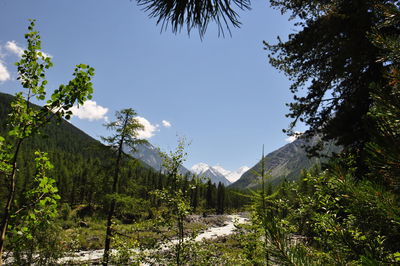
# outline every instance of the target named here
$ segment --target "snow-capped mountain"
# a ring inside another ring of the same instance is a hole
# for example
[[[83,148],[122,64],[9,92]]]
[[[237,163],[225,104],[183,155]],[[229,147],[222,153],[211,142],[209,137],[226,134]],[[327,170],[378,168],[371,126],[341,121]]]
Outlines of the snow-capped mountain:
[[[237,170],[233,172],[231,172],[225,177],[232,183],[233,183],[239,179],[242,175],[250,169],[250,168],[246,166],[242,166],[244,167],[241,167]]]
[[[191,171],[192,172],[198,175],[199,175],[207,171],[210,167],[210,166],[204,163],[199,163],[197,164],[192,166]]]
[[[226,178],[222,172],[224,172],[225,171],[220,172],[221,169],[216,168],[208,165],[204,163],[200,163],[195,165],[190,170],[201,178],[210,179],[212,183],[218,184],[220,182],[226,186],[232,183],[228,180]]]
[[[241,175],[249,169],[246,165],[233,172],[229,171],[218,165],[214,166],[210,166],[204,163],[199,163],[195,165],[191,168],[192,172],[202,177],[209,178],[212,182],[217,184],[220,182],[224,184],[224,185],[228,185],[235,181],[239,179]]]

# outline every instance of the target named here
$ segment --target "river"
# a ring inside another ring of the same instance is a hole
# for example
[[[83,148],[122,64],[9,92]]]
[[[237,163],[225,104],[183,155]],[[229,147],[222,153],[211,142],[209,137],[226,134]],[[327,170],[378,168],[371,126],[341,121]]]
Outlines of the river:
[[[195,239],[197,242],[208,239],[213,239],[218,237],[223,236],[229,235],[233,233],[235,229],[235,224],[240,224],[247,223],[248,219],[242,216],[237,214],[227,215],[227,220],[223,226],[215,227],[211,227],[206,230],[198,235]],[[100,260],[103,256],[104,250],[100,249],[101,250],[94,250],[75,252],[70,256],[59,259],[58,263],[62,264],[66,264],[68,262],[74,262],[78,263],[92,261],[96,261]],[[177,240],[173,240],[170,242],[165,244],[163,249],[168,249],[169,247],[177,242]],[[112,250],[112,254],[116,252],[115,250]]]

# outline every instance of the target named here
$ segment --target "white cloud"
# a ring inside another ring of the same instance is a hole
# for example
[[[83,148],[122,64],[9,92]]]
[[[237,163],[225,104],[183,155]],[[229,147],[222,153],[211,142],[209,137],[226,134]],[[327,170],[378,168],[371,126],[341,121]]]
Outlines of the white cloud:
[[[138,132],[139,133],[138,136],[139,139],[148,139],[154,136],[156,131],[160,130],[159,129],[159,125],[155,125],[151,124],[148,120],[142,117],[138,116],[136,117],[140,124],[144,125],[144,129]]]
[[[96,120],[100,120],[104,119],[106,122],[108,118],[104,115],[108,112],[108,108],[103,107],[99,105],[94,101],[90,100],[87,100],[83,105],[79,106],[79,109],[77,106],[73,106],[70,110],[72,111],[74,116],[76,116],[81,119],[87,119],[90,121]]]
[[[295,131],[293,136],[289,136],[289,137],[285,139],[286,142],[291,143],[294,141],[304,133],[297,131]]]
[[[0,44],[0,59],[4,58],[6,55],[7,54],[3,53],[3,51],[1,50],[3,50]]]
[[[19,56],[20,58],[23,55],[24,51],[24,49],[22,47],[18,46],[18,44],[14,41],[8,41],[5,46],[5,47],[8,51],[13,53]]]
[[[23,53],[24,53],[24,49],[18,45],[15,41],[8,41],[5,46],[6,49],[10,52],[15,54],[20,57],[22,57]],[[50,58],[52,57],[51,55],[46,53],[42,51],[38,51],[42,53],[42,54],[45,58],[50,57]]]
[[[11,79],[11,76],[5,65],[0,60],[0,82],[3,82]]]
[[[170,122],[166,120],[162,120],[162,125],[167,128],[168,128],[172,126]]]

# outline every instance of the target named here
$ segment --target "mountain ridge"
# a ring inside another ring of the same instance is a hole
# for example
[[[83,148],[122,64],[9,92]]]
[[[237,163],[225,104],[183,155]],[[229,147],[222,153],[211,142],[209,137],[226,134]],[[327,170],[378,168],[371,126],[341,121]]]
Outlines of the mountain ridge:
[[[43,129],[45,133],[46,132],[52,132],[52,137],[56,139],[56,143],[61,146],[67,151],[71,148],[72,139],[66,138],[62,135],[61,128],[65,130],[75,136],[79,136],[80,145],[83,147],[90,144],[92,146],[101,145],[99,146],[105,145],[98,140],[94,138],[79,128],[74,125],[69,121],[63,119],[57,123],[55,122],[51,123]],[[134,158],[139,160],[144,167],[151,168],[159,172],[162,160],[159,154],[159,149],[151,144],[148,145],[137,145],[137,153],[133,153],[126,147],[124,147],[124,152],[128,154]],[[1,92],[0,93],[0,102],[2,105],[0,109],[0,118],[6,118],[9,111],[9,106],[10,102],[14,99],[13,95]],[[5,129],[5,124],[2,120],[3,123],[0,123],[0,132],[4,132],[6,128]],[[181,171],[184,175],[190,171],[182,166]],[[41,107],[39,105],[33,104],[39,108]],[[45,128],[51,128],[51,130],[47,129]],[[82,151],[86,152],[84,148]]]
[[[246,166],[241,166],[238,170],[234,171],[231,171],[224,169],[221,165],[211,166],[205,163],[199,163],[192,166],[191,171],[192,172],[200,176],[202,176],[206,178],[210,178],[210,180],[214,183],[218,184],[220,182],[224,184],[225,185],[229,185],[233,182],[234,182],[238,179],[239,179],[242,174],[250,168]]]
[[[287,144],[265,156],[265,169],[269,174],[270,176],[267,181],[273,184],[278,184],[284,180],[293,181],[298,179],[302,170],[305,169],[310,169],[312,166],[320,164],[326,160],[325,158],[308,158],[305,146],[313,146],[321,139],[317,136],[308,140],[301,137],[292,142]],[[256,173],[260,173],[262,165],[261,160],[256,164],[243,174],[236,182],[232,183],[229,187],[239,189],[254,188],[258,186],[257,180],[260,178]],[[328,156],[340,150],[341,149],[331,143],[327,143],[324,148],[323,153]]]
[[[125,146],[123,151],[129,154],[133,157],[145,163],[157,171],[162,171],[162,168],[163,160],[160,154],[160,148],[156,147],[150,143],[146,144],[142,144],[138,145],[137,144],[136,151],[132,151]],[[184,175],[188,174],[191,172],[183,166],[181,165],[179,168],[180,173]]]

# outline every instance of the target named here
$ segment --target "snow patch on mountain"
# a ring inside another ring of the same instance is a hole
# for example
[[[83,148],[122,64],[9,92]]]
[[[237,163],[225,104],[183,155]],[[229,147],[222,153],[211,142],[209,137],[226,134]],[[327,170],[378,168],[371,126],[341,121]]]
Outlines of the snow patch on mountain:
[[[233,183],[239,179],[245,172],[247,172],[250,168],[246,166],[242,166],[244,167],[241,167],[237,170],[233,172],[229,172],[231,173],[226,176],[226,178],[232,183]]]
[[[226,177],[232,172],[230,171],[225,169],[219,165],[214,166],[212,168],[216,170],[221,174]]]
[[[210,178],[212,182],[216,183],[220,181],[225,181],[221,183],[223,183],[227,185],[234,182],[240,178],[242,174],[250,169],[249,167],[245,166],[239,168],[238,170],[234,171],[230,171],[225,169],[221,166],[220,165],[212,166],[207,165],[209,164],[203,163],[199,163],[193,166],[192,165],[191,171],[196,174],[200,176],[203,176],[207,178]]]
[[[210,166],[204,163],[199,163],[195,165],[190,169],[193,173],[194,173],[198,175],[199,175],[207,171],[210,167]]]

